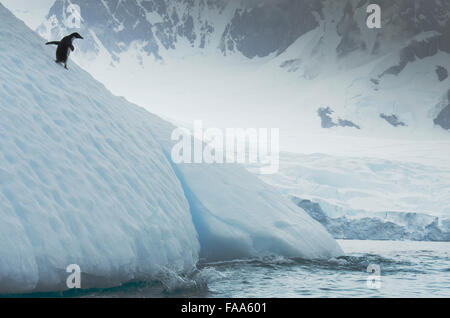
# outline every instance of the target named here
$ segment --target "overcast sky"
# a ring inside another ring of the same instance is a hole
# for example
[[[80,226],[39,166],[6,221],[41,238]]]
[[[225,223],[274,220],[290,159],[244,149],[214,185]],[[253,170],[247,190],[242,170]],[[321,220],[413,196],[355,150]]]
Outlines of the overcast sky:
[[[19,18],[25,22],[31,29],[35,30],[44,19],[55,0],[0,0],[1,5],[2,4],[11,11]]]

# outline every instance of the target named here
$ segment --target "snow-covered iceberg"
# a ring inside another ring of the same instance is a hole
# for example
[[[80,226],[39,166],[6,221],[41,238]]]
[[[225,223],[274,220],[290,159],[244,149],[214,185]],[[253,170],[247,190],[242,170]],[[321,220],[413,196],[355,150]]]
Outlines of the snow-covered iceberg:
[[[314,258],[333,257],[343,252],[322,226],[288,200],[241,167],[232,165],[174,165],[170,159],[172,125],[119,97],[114,96],[82,69],[72,64],[69,72],[53,62],[54,48],[45,47],[42,39],[27,27],[0,4],[0,288],[0,294],[65,289],[66,267],[70,264],[78,264],[84,274],[83,287],[111,286],[134,279],[147,279],[166,267],[180,273],[194,268],[200,257],[215,259],[246,257],[268,254]]]

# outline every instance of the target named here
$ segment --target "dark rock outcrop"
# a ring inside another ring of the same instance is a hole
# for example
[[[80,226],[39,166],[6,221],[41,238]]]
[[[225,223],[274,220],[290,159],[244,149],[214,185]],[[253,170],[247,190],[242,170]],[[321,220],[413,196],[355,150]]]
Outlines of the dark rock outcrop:
[[[302,208],[314,219],[323,224],[325,224],[328,222],[328,218],[321,208],[319,204],[311,201],[309,200],[304,200],[297,198],[294,197],[293,200],[298,206]]]
[[[448,98],[449,104],[445,107],[442,110],[434,120],[434,122],[435,124],[440,126],[445,129],[450,130],[450,89],[448,92]]]
[[[335,123],[330,115],[334,112],[333,111],[330,107],[325,107],[327,108],[319,108],[317,112],[319,117],[321,118],[321,124],[322,128],[343,127],[352,127],[357,129],[361,129],[359,125],[356,124],[351,121],[339,118],[337,123]]]
[[[448,72],[446,68],[442,66],[437,66],[436,69],[436,73],[438,77],[438,80],[442,82],[443,81],[448,78]]]
[[[328,128],[335,127],[336,125],[333,121],[330,115],[334,112],[328,107],[325,108],[319,108],[318,111],[318,115],[321,119],[321,124],[322,128]]]
[[[347,1],[342,18],[337,25],[337,31],[338,35],[342,37],[340,42],[337,47],[336,50],[338,57],[342,57],[354,51],[359,50],[366,50],[366,45],[364,39],[362,38],[360,29],[354,15],[354,9],[351,3]]]
[[[385,120],[390,124],[395,127],[401,126],[405,126],[407,125],[403,122],[399,120],[397,116],[393,114],[389,115],[383,113],[379,115],[381,116],[380,117]]]
[[[250,9],[237,10],[233,18],[227,26],[223,35],[220,48],[225,55],[227,51],[238,51],[248,58],[259,57],[265,57],[272,53],[280,54],[285,50],[297,39],[302,35],[316,28],[319,24],[314,14],[321,14],[322,4],[320,1],[310,0],[282,0],[280,1],[270,1],[262,2],[260,6],[257,6]]]

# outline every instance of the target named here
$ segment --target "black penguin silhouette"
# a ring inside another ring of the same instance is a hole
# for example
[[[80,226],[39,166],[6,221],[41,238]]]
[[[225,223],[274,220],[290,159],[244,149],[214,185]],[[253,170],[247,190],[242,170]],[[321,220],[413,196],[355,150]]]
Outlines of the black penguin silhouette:
[[[75,49],[72,42],[75,38],[79,39],[83,39],[83,37],[79,34],[75,32],[65,37],[60,41],[57,41],[47,42],[46,45],[57,45],[56,56],[56,60],[55,62],[60,64],[64,64],[64,66],[67,70],[67,61],[71,51],[74,51]]]

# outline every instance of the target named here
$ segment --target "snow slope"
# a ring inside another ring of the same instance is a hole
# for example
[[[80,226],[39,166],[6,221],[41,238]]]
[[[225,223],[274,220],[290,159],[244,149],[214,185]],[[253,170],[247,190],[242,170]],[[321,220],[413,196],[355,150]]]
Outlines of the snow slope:
[[[343,254],[338,245],[319,223],[241,167],[233,166],[173,165],[168,154],[171,147],[170,135],[174,126],[121,98],[115,97],[83,70],[70,63],[68,72],[53,62],[54,49],[43,45],[44,41],[0,5],[0,197],[0,293],[5,293],[65,289],[66,267],[74,263],[82,267],[84,288],[116,285],[132,279],[144,279],[157,276],[160,271],[168,268],[176,272],[184,272],[193,268],[200,257],[217,259],[256,256],[268,253],[302,257],[329,257]]]
[[[189,207],[180,184],[156,140],[152,137],[151,126],[141,110],[126,103],[123,99],[115,98],[86,73],[73,65],[69,73],[53,62],[54,49],[44,47],[41,39],[2,7],[1,13],[0,104],[1,113],[0,138],[0,198],[1,206],[0,237],[0,291],[18,291],[53,288],[63,280],[66,266],[73,263],[80,265],[82,271],[107,280],[93,283],[97,285],[103,283],[113,284],[156,272],[162,266],[169,266],[179,271],[191,269],[198,259],[199,242],[189,212]]]

